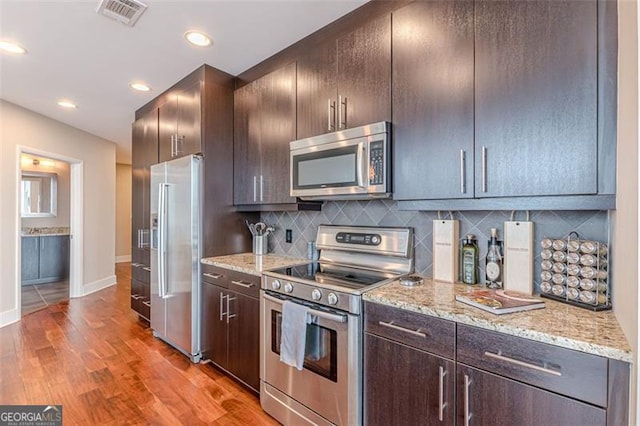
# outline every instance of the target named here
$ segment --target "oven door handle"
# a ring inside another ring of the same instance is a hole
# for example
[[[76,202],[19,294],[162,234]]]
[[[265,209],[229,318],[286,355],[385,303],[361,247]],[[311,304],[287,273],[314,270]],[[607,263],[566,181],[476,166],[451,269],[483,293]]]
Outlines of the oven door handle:
[[[332,321],[340,323],[347,323],[347,315],[343,314],[335,314],[309,308],[309,315],[315,316]],[[263,297],[267,300],[279,305],[283,305],[283,300],[269,295],[263,292]]]

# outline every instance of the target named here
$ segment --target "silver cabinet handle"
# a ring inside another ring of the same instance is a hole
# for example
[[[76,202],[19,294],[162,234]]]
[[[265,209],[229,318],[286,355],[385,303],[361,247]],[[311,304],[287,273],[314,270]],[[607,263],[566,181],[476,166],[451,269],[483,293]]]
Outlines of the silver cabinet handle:
[[[438,417],[439,421],[443,421],[444,414],[444,410],[447,404],[444,400],[444,379],[447,373],[442,366],[439,366],[439,408]]]
[[[560,377],[563,374],[559,371],[553,370],[548,368],[522,361],[508,357],[502,355],[500,350],[497,354],[491,352],[485,351],[484,355],[488,357],[520,366],[542,372],[556,376]]]
[[[263,193],[264,187],[264,178],[262,174],[260,177],[260,202],[263,202],[263,197],[264,191]]]
[[[236,300],[236,298],[229,295],[226,296],[227,300],[226,305],[227,310],[226,315],[227,317],[226,322],[229,323],[229,319],[237,316],[235,315],[237,314],[230,314],[230,302]]]
[[[246,288],[250,288],[254,286],[254,284],[253,283],[249,283],[241,281],[236,281],[234,280],[230,282],[232,283]]]
[[[131,297],[132,299],[137,300],[142,299],[143,297],[142,295],[136,294],[132,294]]]
[[[470,412],[469,401],[469,393],[471,383],[472,383],[468,375],[465,374],[464,377],[464,425],[469,426],[472,415]]]
[[[338,97],[338,117],[339,129],[342,129],[347,127],[347,98],[345,97],[343,98],[340,94]],[[344,116],[344,121],[343,119]]]
[[[379,325],[401,331],[421,337],[426,338],[427,334],[420,331],[420,329],[416,330],[414,330],[403,327],[393,324],[393,321],[389,322],[379,321]]]
[[[215,274],[207,273],[203,273],[203,277],[204,276],[214,279],[219,279],[223,276],[220,274]]]
[[[330,99],[328,99],[328,108],[327,115],[328,113],[327,130],[330,131],[335,130],[336,112],[336,107],[335,102]]]
[[[483,146],[482,149],[482,192],[487,192],[487,150],[486,146]]]
[[[466,166],[465,155],[465,151],[461,149],[460,152],[460,190],[462,194],[466,193],[466,169],[465,164]]]
[[[220,321],[224,321],[223,320],[225,314],[224,309],[224,300],[226,296],[225,295],[221,293],[220,300]]]
[[[143,267],[143,271],[144,270],[148,272],[151,272],[151,268],[149,267]]]
[[[138,267],[143,266],[142,264],[138,263],[131,263],[131,266],[134,267]]]
[[[256,202],[257,200],[257,176],[254,175],[253,178],[253,201]]]
[[[148,307],[150,308],[151,306],[151,302],[149,301],[144,301],[143,304]]]

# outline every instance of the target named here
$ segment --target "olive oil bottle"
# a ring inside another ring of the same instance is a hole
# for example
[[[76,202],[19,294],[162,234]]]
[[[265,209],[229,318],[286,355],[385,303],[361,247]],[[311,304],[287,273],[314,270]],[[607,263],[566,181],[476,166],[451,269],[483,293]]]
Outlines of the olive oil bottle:
[[[462,264],[462,281],[467,284],[477,284],[478,280],[478,253],[479,251],[476,238],[474,234],[467,234],[463,240],[463,245],[461,250]]]

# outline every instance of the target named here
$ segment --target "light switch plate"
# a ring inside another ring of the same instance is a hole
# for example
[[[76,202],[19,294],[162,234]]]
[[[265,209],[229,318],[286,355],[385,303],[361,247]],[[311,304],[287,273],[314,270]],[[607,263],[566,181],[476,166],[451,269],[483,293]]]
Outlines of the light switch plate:
[[[534,252],[533,248],[534,232],[534,226],[533,222],[527,221],[513,221],[504,223],[504,274],[503,283],[505,289],[521,292],[527,294],[533,294],[533,272]]]
[[[439,219],[433,221],[433,279],[439,281],[450,282],[452,283],[458,281],[458,268],[459,262],[458,258],[459,248],[459,222],[456,220],[443,220]]]

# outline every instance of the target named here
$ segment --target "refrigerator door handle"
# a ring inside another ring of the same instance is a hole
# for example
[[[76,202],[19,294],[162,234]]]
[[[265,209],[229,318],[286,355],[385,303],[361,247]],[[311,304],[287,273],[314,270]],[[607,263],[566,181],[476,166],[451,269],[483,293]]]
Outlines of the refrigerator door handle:
[[[158,250],[159,278],[159,296],[162,298],[166,298],[168,285],[167,280],[167,228],[168,224],[167,215],[167,203],[168,189],[169,185],[165,183],[161,183],[159,186],[159,198],[158,219],[159,223]]]

